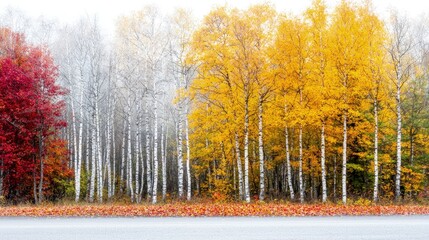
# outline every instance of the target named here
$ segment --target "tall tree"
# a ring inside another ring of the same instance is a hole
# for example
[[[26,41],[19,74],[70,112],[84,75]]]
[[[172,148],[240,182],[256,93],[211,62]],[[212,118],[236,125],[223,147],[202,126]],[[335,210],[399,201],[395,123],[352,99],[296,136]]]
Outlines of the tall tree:
[[[327,21],[328,19],[326,5],[322,0],[315,0],[310,8],[305,13],[305,17],[309,20],[310,44],[310,55],[311,63],[313,66],[310,75],[311,81],[314,85],[311,94],[318,97],[318,101],[315,101],[313,105],[316,109],[311,110],[319,112],[320,136],[320,149],[321,155],[320,157],[322,189],[322,202],[326,202],[328,197],[327,188],[327,182],[326,175],[327,177],[326,162],[326,126],[329,116],[332,112],[333,107],[329,103],[329,78],[328,66],[327,35],[328,25]]]
[[[410,72],[414,63],[410,55],[414,45],[412,36],[411,35],[411,27],[408,19],[399,15],[398,13],[392,13],[391,20],[391,26],[389,30],[391,35],[391,39],[387,48],[390,56],[390,61],[393,66],[393,70],[389,77],[392,80],[396,90],[395,100],[396,102],[396,116],[397,120],[396,127],[396,163],[395,186],[395,198],[397,202],[400,201],[401,191],[401,177],[402,155],[402,100],[401,102],[402,94],[402,90],[407,81],[410,79]]]
[[[182,133],[185,132],[186,156],[186,166],[187,188],[187,200],[191,200],[192,191],[191,172],[191,162],[189,136],[189,131],[188,116],[191,106],[191,102],[186,93],[189,89],[191,82],[195,75],[195,66],[193,62],[189,60],[188,56],[191,50],[191,36],[195,26],[193,17],[191,13],[183,9],[177,9],[171,18],[172,27],[170,35],[172,36],[170,51],[171,59],[173,62],[173,72],[176,79],[177,91],[177,115],[179,140],[178,157],[178,171],[179,197],[181,197],[183,193],[183,166]],[[183,125],[185,129],[182,129]]]
[[[353,117],[358,117],[358,113],[354,111],[359,105],[362,98],[362,91],[367,87],[367,80],[362,73],[363,67],[361,63],[368,53],[368,33],[364,27],[364,20],[361,15],[360,7],[354,5],[346,1],[342,1],[335,10],[330,31],[330,55],[333,59],[333,67],[335,72],[338,90],[338,106],[342,116],[342,133],[343,137],[342,152],[342,201],[345,205],[347,201],[347,166],[348,152],[349,128],[348,126]]]
[[[45,174],[45,162],[48,154],[47,150],[48,140],[58,134],[58,130],[65,125],[61,118],[63,103],[60,98],[65,92],[56,84],[57,70],[50,55],[43,49],[28,45],[22,35],[13,32],[6,28],[0,28],[0,35],[0,100],[1,129],[2,141],[0,152],[0,157],[2,168],[2,186],[1,193],[11,200],[25,199],[25,197],[33,196],[35,203],[39,203],[44,200]],[[33,193],[23,192],[27,189],[33,189]],[[38,179],[38,190],[36,188]]]
[[[309,57],[309,35],[308,26],[300,19],[285,19],[281,24],[279,28],[277,43],[278,47],[282,53],[281,61],[284,61],[286,65],[283,76],[285,77],[284,81],[289,81],[289,86],[291,93],[287,100],[293,107],[287,112],[294,117],[291,122],[292,127],[298,127],[298,146],[299,152],[298,156],[299,170],[299,186],[300,202],[304,202],[304,191],[303,168],[303,129],[307,123],[312,122],[308,120],[309,109],[308,108],[310,99],[308,97],[310,64]]]

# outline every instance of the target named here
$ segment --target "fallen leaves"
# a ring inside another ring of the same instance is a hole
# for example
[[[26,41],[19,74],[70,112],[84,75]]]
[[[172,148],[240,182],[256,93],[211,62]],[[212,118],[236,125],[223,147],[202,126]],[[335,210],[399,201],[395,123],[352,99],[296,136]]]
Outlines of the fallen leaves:
[[[31,216],[35,217],[42,216],[115,216],[132,217],[136,216],[151,217],[165,217],[232,216],[340,216],[351,215],[355,216],[364,215],[429,215],[429,206],[403,205],[373,206],[364,206],[348,205],[350,206],[311,204],[307,205],[295,204],[281,204],[277,203],[257,204],[231,203],[213,204],[215,203],[173,203],[171,204],[151,205],[147,204],[113,205],[76,205],[42,206],[22,206],[0,207],[0,216]]]

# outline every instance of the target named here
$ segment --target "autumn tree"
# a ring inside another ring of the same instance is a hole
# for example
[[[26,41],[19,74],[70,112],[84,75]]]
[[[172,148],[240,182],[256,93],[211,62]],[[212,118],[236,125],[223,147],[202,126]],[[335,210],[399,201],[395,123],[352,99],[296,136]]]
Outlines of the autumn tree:
[[[398,13],[393,13],[391,17],[391,25],[390,29],[391,37],[388,47],[388,52],[390,56],[390,61],[393,66],[393,70],[390,74],[390,79],[392,80],[396,90],[395,100],[396,102],[396,117],[397,121],[396,126],[396,164],[395,187],[395,197],[396,201],[400,201],[401,191],[401,178],[402,156],[402,93],[404,86],[410,78],[411,71],[414,65],[414,60],[411,55],[411,52],[414,46],[413,39],[411,35],[411,27],[408,19],[399,15]]]
[[[170,54],[172,62],[172,66],[171,66],[174,78],[176,79],[177,95],[176,99],[177,113],[176,119],[177,123],[178,149],[177,147],[178,163],[178,179],[179,197],[181,197],[183,193],[183,156],[185,156],[183,152],[183,145],[182,140],[184,131],[185,135],[186,165],[186,181],[187,185],[186,189],[186,193],[187,200],[191,200],[192,194],[191,158],[191,150],[189,134],[190,128],[188,116],[191,110],[191,100],[188,94],[192,79],[195,77],[196,65],[191,56],[191,39],[195,26],[193,17],[191,12],[183,9],[177,9],[171,18],[172,28],[170,34],[171,39]]]
[[[368,83],[367,79],[363,73],[364,66],[362,63],[368,55],[368,50],[370,35],[366,28],[364,28],[365,20],[362,15],[361,8],[343,0],[336,9],[334,13],[331,29],[331,40],[330,53],[337,83],[336,84],[338,94],[338,106],[342,113],[343,136],[342,153],[342,201],[345,205],[347,201],[347,177],[348,139],[349,135],[348,130],[350,122],[359,117],[359,111],[355,111],[359,108],[360,103],[363,98],[362,94]]]
[[[2,120],[0,128],[3,136],[0,149],[2,172],[2,192],[7,199],[15,201],[24,199],[29,196],[33,196],[35,204],[44,201],[45,179],[45,164],[47,153],[47,142],[54,137],[65,124],[61,118],[63,103],[60,98],[65,93],[55,82],[57,74],[56,67],[47,51],[27,44],[23,36],[3,27],[0,31],[0,56],[1,112]]]

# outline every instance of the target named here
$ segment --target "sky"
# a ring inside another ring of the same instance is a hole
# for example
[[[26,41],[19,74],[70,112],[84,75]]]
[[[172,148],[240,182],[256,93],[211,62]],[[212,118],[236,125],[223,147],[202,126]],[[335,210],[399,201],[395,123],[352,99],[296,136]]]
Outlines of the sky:
[[[209,12],[212,7],[227,4],[232,7],[245,8],[253,4],[267,2],[263,0],[166,0],[68,0],[0,0],[0,14],[5,10],[9,8],[17,9],[29,16],[36,18],[40,16],[56,20],[60,23],[72,23],[82,16],[87,15],[96,15],[99,20],[102,27],[109,30],[113,28],[118,17],[139,9],[148,4],[155,4],[165,13],[173,12],[175,8],[180,7],[192,10],[195,16],[200,18]],[[387,15],[391,8],[397,9],[402,13],[412,16],[420,15],[425,12],[429,14],[429,1],[423,0],[372,0],[376,10],[382,17]],[[268,2],[273,4],[278,11],[287,13],[298,14],[311,5],[312,0],[272,0]],[[328,6],[334,6],[341,0],[326,0]]]

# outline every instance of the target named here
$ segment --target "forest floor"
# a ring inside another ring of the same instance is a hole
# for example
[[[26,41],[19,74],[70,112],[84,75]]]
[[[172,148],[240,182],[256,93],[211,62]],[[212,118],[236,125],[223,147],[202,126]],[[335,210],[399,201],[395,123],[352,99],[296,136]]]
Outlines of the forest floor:
[[[25,216],[36,217],[43,216],[47,217],[66,216],[77,216],[88,217],[95,216],[135,217],[139,216],[146,217],[193,217],[216,216],[323,216],[367,216],[374,215],[378,216],[383,215],[429,215],[429,205],[371,205],[367,206],[357,205],[315,204],[279,203],[253,203],[249,204],[243,203],[189,203],[180,202],[152,205],[148,203],[138,204],[51,204],[37,206],[33,205],[9,206],[0,207],[0,216]]]

